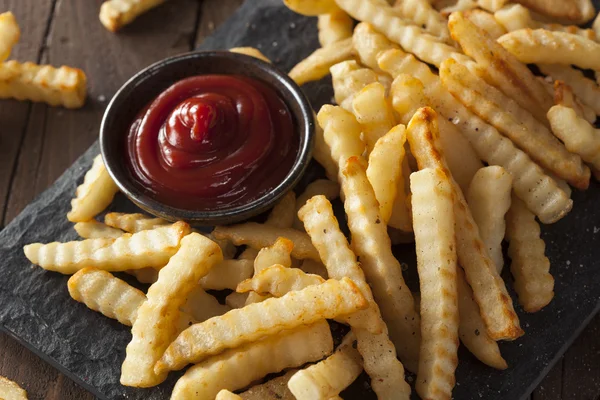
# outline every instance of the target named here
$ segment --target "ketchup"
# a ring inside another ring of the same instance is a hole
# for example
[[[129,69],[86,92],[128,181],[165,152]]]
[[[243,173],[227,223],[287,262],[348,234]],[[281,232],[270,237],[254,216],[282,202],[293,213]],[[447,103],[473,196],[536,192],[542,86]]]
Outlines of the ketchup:
[[[158,200],[173,207],[195,210],[204,209],[221,209],[244,204],[255,200],[281,183],[293,166],[299,147],[299,136],[287,105],[273,89],[260,81],[237,75],[204,75],[187,78],[176,83],[159,95],[150,105],[143,109],[131,124],[127,138],[127,156],[130,171],[138,185]]]

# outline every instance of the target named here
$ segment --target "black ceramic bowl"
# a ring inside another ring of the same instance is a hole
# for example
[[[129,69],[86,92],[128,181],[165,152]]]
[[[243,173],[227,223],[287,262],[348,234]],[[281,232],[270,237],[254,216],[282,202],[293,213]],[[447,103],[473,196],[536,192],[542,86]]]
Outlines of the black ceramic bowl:
[[[151,214],[170,220],[182,220],[199,225],[229,224],[253,217],[271,208],[277,201],[297,184],[309,163],[313,147],[314,125],[313,112],[311,106],[299,87],[283,72],[263,61],[249,56],[223,51],[186,53],[160,61],[139,72],[123,85],[112,99],[105,112],[100,129],[100,144],[102,154],[107,170],[122,192],[139,207]],[[231,74],[242,75],[265,82],[277,91],[290,109],[300,140],[300,144],[293,167],[281,183],[270,192],[257,199],[246,204],[225,209],[213,210],[189,210],[172,207],[157,200],[134,183],[133,179],[125,163],[125,137],[132,122],[140,111],[173,83],[188,77],[203,74]]]

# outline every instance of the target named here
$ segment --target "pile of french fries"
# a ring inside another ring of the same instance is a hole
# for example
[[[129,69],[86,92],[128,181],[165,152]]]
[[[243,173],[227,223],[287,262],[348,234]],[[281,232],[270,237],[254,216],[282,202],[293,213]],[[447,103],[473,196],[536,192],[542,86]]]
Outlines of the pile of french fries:
[[[284,0],[288,7],[305,15],[317,15],[321,47],[291,70],[290,76],[300,84],[331,75],[337,105],[324,105],[317,114],[315,159],[324,167],[327,178],[311,182],[302,194],[288,193],[271,211],[264,223],[251,222],[215,228],[208,236],[195,231],[183,221],[173,223],[140,214],[109,213],[97,220],[118,190],[98,156],[78,188],[68,217],[83,240],[65,243],[31,244],[24,247],[26,258],[45,269],[71,275],[67,286],[71,297],[90,308],[131,327],[132,336],[121,371],[121,384],[143,388],[158,385],[172,372],[192,365],[175,384],[171,399],[335,399],[365,370],[379,399],[409,399],[411,388],[405,379],[405,368],[416,374],[415,389],[422,399],[451,399],[455,380],[459,340],[483,363],[500,370],[508,367],[496,342],[517,339],[524,333],[503,278],[502,241],[507,240],[514,289],[524,312],[537,312],[552,301],[554,284],[538,221],[551,224],[566,216],[573,206],[570,187],[587,190],[592,172],[600,171],[600,133],[592,127],[598,111],[600,88],[577,68],[600,70],[600,48],[594,31],[542,21],[525,7],[505,1],[429,2],[422,0],[398,0],[393,6],[382,0]],[[392,243],[415,241],[420,294],[412,294],[404,280],[400,263],[392,253]],[[327,318],[349,326],[351,330],[335,350]],[[111,273],[124,272],[151,286],[145,294]],[[331,202],[341,197],[347,221],[336,220]],[[266,59],[257,49],[239,48],[231,50]],[[535,63],[547,77],[536,77],[524,63]],[[222,305],[211,290],[231,290]],[[284,371],[284,375],[257,385],[266,375]],[[340,222],[350,228],[350,240],[341,232]],[[584,7],[577,18],[588,18]]]

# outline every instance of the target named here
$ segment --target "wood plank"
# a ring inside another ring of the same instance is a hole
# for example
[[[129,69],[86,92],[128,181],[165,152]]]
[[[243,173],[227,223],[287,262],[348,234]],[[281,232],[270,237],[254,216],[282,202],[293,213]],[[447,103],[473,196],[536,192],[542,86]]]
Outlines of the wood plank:
[[[245,0],[204,0],[201,6],[200,21],[196,36],[195,46],[199,46],[205,38],[211,35],[213,31],[229,17]]]

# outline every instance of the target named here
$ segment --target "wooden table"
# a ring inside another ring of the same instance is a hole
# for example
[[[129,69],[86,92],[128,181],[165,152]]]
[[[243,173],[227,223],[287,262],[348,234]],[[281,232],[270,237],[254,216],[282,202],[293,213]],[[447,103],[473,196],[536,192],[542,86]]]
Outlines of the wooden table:
[[[0,12],[10,10],[15,14],[22,31],[21,39],[12,56],[16,60],[79,67],[86,72],[89,82],[89,92],[86,107],[73,111],[24,102],[0,101],[0,194],[1,226],[5,226],[37,195],[51,185],[54,181],[97,137],[100,120],[108,101],[125,80],[142,68],[159,59],[193,49],[236,9],[243,0],[173,0],[143,16],[116,35],[105,30],[97,19],[101,0],[0,0]],[[597,317],[553,369],[531,397],[535,400],[571,399],[600,400],[600,317]],[[94,397],[5,334],[0,334],[0,374],[16,381],[28,391],[30,399],[90,399]]]

